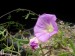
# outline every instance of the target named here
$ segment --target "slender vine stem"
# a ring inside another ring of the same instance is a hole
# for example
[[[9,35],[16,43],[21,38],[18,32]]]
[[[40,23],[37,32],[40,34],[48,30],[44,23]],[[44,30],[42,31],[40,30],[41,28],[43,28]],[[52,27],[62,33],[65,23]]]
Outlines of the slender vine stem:
[[[33,13],[38,16],[39,15],[34,12],[30,10],[26,9],[23,9],[19,8],[14,10],[13,10],[1,16],[0,15],[0,19],[5,16],[15,11],[19,10],[28,11]]]

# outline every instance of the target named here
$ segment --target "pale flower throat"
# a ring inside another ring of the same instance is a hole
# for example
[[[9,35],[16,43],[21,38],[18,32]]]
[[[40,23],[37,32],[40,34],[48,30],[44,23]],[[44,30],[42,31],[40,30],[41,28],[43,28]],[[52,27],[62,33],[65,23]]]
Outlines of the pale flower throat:
[[[54,29],[51,23],[49,24],[51,25],[47,24],[47,29],[46,27],[47,31],[48,32],[53,32]]]

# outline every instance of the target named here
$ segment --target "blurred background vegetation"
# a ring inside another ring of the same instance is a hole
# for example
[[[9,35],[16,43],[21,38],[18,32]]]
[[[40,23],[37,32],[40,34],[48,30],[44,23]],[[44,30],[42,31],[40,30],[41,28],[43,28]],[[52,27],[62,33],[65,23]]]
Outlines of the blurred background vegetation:
[[[10,1],[8,2],[4,1],[2,2],[1,0],[0,5],[0,53],[8,53],[5,55],[7,55],[11,53],[11,54],[19,56],[26,56],[24,55],[29,56],[50,56],[48,55],[53,56],[75,56],[75,23],[74,25],[75,21],[74,19],[75,19],[74,13],[75,13],[74,5],[75,3],[72,1],[67,1],[51,0],[43,1],[45,0],[41,1],[43,0],[39,1],[30,1],[26,0],[28,1],[24,0],[26,1]],[[35,52],[31,50],[31,49],[28,44],[29,43],[29,39],[32,37],[33,33],[33,28],[36,22],[37,18],[39,14],[44,14],[42,13],[47,13],[54,14],[56,15],[58,19],[57,21],[59,29],[59,31],[57,35],[54,35],[52,39],[51,39],[46,43],[41,45],[41,47],[36,51]],[[30,10],[25,10],[28,9]],[[5,2],[7,3],[4,3]],[[22,8],[24,9],[21,9]],[[35,12],[32,12],[33,11]]]

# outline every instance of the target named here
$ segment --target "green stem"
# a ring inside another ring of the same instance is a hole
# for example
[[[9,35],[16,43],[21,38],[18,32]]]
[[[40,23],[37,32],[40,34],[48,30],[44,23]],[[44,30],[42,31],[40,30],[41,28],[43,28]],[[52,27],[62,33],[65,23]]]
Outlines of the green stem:
[[[44,56],[44,52],[43,52],[41,44],[39,45],[40,47],[40,49],[42,53],[42,56]]]
[[[18,42],[20,41],[17,41],[18,49],[19,56],[20,56],[20,54],[19,51],[20,53],[19,47],[20,47]]]

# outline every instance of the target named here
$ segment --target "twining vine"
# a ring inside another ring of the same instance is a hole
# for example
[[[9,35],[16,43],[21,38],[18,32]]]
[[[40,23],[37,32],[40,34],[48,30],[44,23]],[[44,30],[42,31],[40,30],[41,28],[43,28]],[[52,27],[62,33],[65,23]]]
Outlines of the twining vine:
[[[4,52],[8,51],[9,52],[12,54],[13,53],[15,53],[19,56],[21,56],[21,54],[20,54],[22,50],[21,46],[24,44],[27,44],[28,43],[28,39],[23,39],[26,37],[28,37],[26,36],[30,34],[31,36],[30,32],[27,31],[31,29],[33,28],[31,26],[30,28],[31,22],[32,24],[35,20],[36,22],[36,19],[38,15],[39,14],[37,14],[30,10],[18,8],[18,9],[13,10],[1,16],[0,17],[0,51],[3,50],[4,50]],[[9,29],[12,33],[12,28],[14,30],[15,29],[19,31],[17,32],[16,33],[14,36],[10,34]],[[15,44],[16,43],[18,49],[16,52]],[[29,25],[29,29],[28,28],[25,32],[26,27],[28,27]],[[36,24],[32,25],[34,26]],[[11,44],[10,46],[8,45]],[[17,16],[17,14],[18,14],[18,15]],[[22,32],[22,30],[23,30],[23,31]],[[20,50],[20,48],[21,48],[21,49]]]

